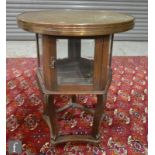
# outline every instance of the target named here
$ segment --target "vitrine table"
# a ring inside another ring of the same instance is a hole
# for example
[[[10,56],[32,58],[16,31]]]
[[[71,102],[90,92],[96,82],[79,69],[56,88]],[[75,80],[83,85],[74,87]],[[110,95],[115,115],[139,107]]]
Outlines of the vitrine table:
[[[114,32],[115,33],[126,31],[133,28],[134,24],[134,18],[125,14],[115,13],[117,12],[97,11],[75,10],[51,10],[47,11],[41,11],[25,12],[17,16],[18,26],[27,31],[36,33],[38,64],[37,75],[38,83],[43,93],[45,101],[45,108],[44,113],[51,132],[51,143],[56,144],[71,141],[82,141],[96,143],[100,141],[99,129],[106,99],[107,91],[111,81],[112,76],[111,67],[112,44]],[[94,115],[92,127],[92,135],[74,135],[58,136],[57,132],[56,117],[57,112],[60,112],[70,107],[74,107],[82,109]],[[95,110],[92,110],[76,103],[76,94],[96,94],[97,98],[97,104]],[[72,101],[67,105],[56,110],[54,104],[54,94],[68,94],[72,95]],[[58,55],[63,54],[63,49],[58,50],[58,41],[67,39],[67,55],[58,59]],[[86,43],[85,40],[89,40],[93,45],[85,48],[81,47]],[[86,57],[87,52],[90,56]]]

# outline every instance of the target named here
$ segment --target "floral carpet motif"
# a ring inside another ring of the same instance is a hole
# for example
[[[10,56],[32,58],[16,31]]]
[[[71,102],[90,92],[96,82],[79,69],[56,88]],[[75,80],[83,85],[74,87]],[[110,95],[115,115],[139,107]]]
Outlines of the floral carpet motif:
[[[13,58],[7,59],[7,83],[6,81],[7,89],[7,150],[8,148],[8,140],[22,140],[22,151],[21,155],[65,155],[142,155],[147,154],[147,125],[148,121],[147,108],[147,57],[113,57],[112,66],[113,73],[111,85],[108,92],[108,97],[104,111],[103,118],[100,130],[101,138],[101,143],[97,146],[87,143],[70,143],[70,142],[56,146],[55,147],[50,145],[50,135],[48,126],[42,118],[43,108],[43,98],[37,85],[35,72],[36,70],[37,63],[36,59],[30,58]],[[59,135],[70,134],[89,134],[91,131],[93,117],[90,115],[79,109],[67,109],[66,111],[58,114],[57,122],[59,126]],[[96,96],[92,95],[77,95],[77,103],[94,109],[96,105]],[[57,95],[55,98],[55,104],[56,108],[62,107],[69,102],[71,96]]]

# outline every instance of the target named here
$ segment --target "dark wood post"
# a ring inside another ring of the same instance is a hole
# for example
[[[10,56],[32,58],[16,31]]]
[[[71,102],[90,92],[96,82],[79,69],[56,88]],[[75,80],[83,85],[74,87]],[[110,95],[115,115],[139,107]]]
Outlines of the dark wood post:
[[[100,138],[99,131],[102,118],[102,117],[104,110],[106,99],[107,95],[105,94],[103,95],[97,95],[97,103],[96,107],[93,121],[92,134],[94,138],[98,139]]]
[[[46,108],[47,117],[49,117],[48,120],[49,118],[49,122],[51,137],[51,139],[54,140],[56,139],[58,130],[56,120],[56,112],[54,104],[54,95],[47,95],[46,98],[47,107]]]
[[[81,39],[68,39],[68,55],[69,59],[73,60],[77,60],[80,59],[81,55]]]
[[[36,43],[37,57],[37,61],[38,65],[37,63],[38,67],[40,67],[40,56],[39,43],[39,34],[36,33]]]
[[[102,37],[96,39],[95,50],[95,57],[94,80],[94,85],[96,89],[103,90],[105,91],[105,94],[101,95],[97,95],[97,103],[94,116],[93,125],[93,130],[92,128],[93,135],[95,138],[99,138],[99,130],[102,117],[104,111],[107,94],[106,89],[108,88],[106,88],[109,77],[110,72],[111,68],[111,59],[112,47],[112,43],[113,35],[106,35]]]

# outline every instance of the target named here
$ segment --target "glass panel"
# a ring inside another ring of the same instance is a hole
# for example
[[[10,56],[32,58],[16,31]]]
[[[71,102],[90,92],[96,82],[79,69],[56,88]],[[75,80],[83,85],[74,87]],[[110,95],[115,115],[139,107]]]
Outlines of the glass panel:
[[[58,85],[65,84],[81,84],[88,85],[92,84],[93,80],[93,70],[94,50],[94,39],[67,39],[69,40],[63,39],[58,39],[57,42],[57,58],[56,62],[57,74]]]

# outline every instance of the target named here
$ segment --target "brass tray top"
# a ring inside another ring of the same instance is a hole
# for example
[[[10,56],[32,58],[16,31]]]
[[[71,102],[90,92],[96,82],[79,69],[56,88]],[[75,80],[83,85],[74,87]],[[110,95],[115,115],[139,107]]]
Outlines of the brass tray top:
[[[109,34],[126,31],[133,28],[134,24],[134,17],[124,14],[117,13],[115,12],[103,11],[91,10],[93,11],[83,10],[47,10],[45,11],[37,11],[25,12],[17,16],[17,20],[18,26],[25,30],[36,33],[53,35],[60,36],[93,36]]]

